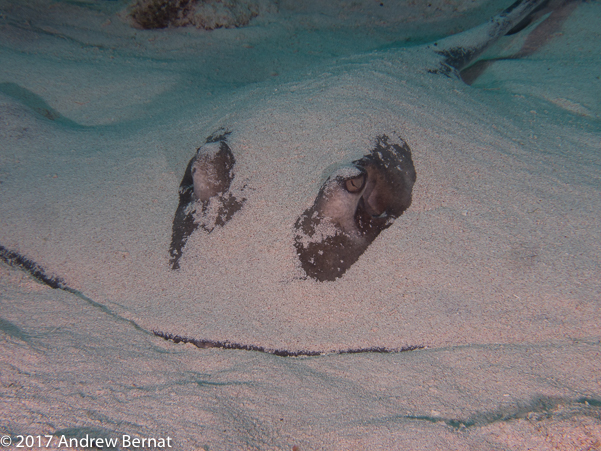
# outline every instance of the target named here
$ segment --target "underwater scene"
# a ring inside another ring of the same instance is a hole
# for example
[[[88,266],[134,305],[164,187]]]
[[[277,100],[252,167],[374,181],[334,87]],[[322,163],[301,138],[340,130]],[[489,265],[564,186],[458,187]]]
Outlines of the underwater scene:
[[[7,449],[333,450],[601,450],[601,57],[600,2],[573,0],[381,0],[0,0],[0,446]]]

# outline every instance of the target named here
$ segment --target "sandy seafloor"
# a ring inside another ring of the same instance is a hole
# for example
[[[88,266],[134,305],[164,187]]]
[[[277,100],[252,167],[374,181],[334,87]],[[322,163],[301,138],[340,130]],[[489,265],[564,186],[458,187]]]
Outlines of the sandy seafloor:
[[[124,3],[116,1],[1,1],[0,11],[0,244],[33,259],[81,294],[50,289],[19,270],[0,264],[0,433],[11,436],[52,434],[69,437],[171,437],[177,450],[364,450],[601,450],[601,243],[601,69],[600,2],[583,3],[528,57],[495,61],[471,86],[424,72],[428,57],[402,50],[478,25],[510,2],[471,1],[391,2],[280,2],[279,11],[257,17],[246,28],[205,31],[192,28],[140,31],[123,20]],[[399,134],[412,149],[417,175],[412,207],[378,238],[341,280],[322,283],[304,279],[292,246],[294,220],[309,206],[331,169],[365,155],[380,133]],[[228,141],[237,160],[233,190],[247,199],[243,209],[224,227],[207,234],[199,230],[189,239],[179,272],[169,270],[167,253],[180,178],[195,149],[220,126],[232,131]],[[253,351],[206,349],[153,337],[152,329],[194,338],[238,342],[267,348],[324,352],[315,357],[282,357]],[[525,36],[519,35],[495,45],[487,57],[508,56],[520,48]],[[347,348],[422,346],[411,352],[336,354]]]

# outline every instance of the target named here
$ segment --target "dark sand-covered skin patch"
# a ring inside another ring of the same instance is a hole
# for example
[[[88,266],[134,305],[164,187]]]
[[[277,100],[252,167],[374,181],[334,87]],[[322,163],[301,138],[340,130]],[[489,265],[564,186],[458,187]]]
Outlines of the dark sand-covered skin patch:
[[[596,85],[586,75],[599,61],[582,58],[580,74],[568,73],[558,61],[571,61],[564,41],[539,59],[499,63],[509,69],[479,79],[480,89],[421,75],[397,77],[422,60],[391,64],[387,54],[342,60],[305,73],[242,88],[209,101],[182,102],[195,91],[183,67],[115,53],[117,64],[99,47],[79,49],[72,41],[24,28],[44,45],[87,58],[99,51],[95,64],[65,63],[75,88],[67,95],[51,80],[61,61],[21,52],[3,52],[5,81],[22,85],[64,116],[85,127],[53,122],[14,97],[3,95],[0,244],[20,252],[83,293],[84,298],[43,288],[13,270],[2,269],[3,361],[10,362],[4,391],[22,403],[8,405],[10,433],[24,432],[39,410],[49,415],[39,432],[95,426],[113,433],[130,432],[113,426],[143,415],[132,431],[146,437],[151,429],[179,435],[183,449],[256,447],[333,449],[376,446],[421,449],[503,446],[544,447],[552,440],[568,449],[575,444],[559,437],[565,429],[586,444],[598,437],[599,268],[599,113],[591,99]],[[342,278],[332,282],[305,281],[294,248],[294,221],[308,208],[331,170],[365,155],[381,133],[397,133],[410,145],[418,178],[411,207],[381,234]],[[195,150],[220,126],[233,130],[227,141],[236,157],[236,175],[230,189],[248,200],[228,224],[208,234],[198,229],[187,242],[179,272],[171,271],[168,253],[180,179]],[[153,337],[152,329],[187,337],[291,350],[328,351],[357,348],[423,346],[427,349],[405,353],[284,358],[238,350],[202,349]],[[166,54],[184,34],[144,35],[144,52]],[[565,25],[564,38],[594,22],[597,5],[589,4]],[[82,80],[96,79],[105,83],[85,87],[97,110],[79,104]],[[28,79],[17,81],[15,68],[35,68]],[[572,96],[564,84],[568,78],[579,88]]]
[[[273,13],[277,11],[277,3],[270,0],[206,0],[202,1],[194,0],[136,0],[131,3],[128,13],[133,26],[143,29],[161,29],[169,27],[180,27],[191,26],[208,30],[225,27],[226,28],[242,27],[248,25],[251,20],[260,14]]]

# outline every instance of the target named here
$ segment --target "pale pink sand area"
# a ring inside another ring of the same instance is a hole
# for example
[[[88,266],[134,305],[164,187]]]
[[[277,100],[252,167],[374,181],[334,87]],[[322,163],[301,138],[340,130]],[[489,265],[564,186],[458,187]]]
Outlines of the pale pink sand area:
[[[469,86],[453,78],[426,73],[431,57],[419,45],[471,28],[512,3],[483,1],[381,2],[262,2],[259,14],[243,27],[208,31],[194,26],[149,30],[131,27],[125,1],[0,1],[0,245],[28,257],[75,291],[52,290],[19,270],[0,263],[0,435],[50,435],[71,438],[171,437],[177,450],[369,450],[601,450],[601,272],[601,65],[598,2],[579,3],[545,29],[549,39],[533,38],[520,58],[514,58],[538,24],[502,39],[483,56],[495,61]],[[295,221],[312,203],[329,173],[367,154],[381,134],[403,140],[410,146],[417,176],[411,207],[380,235],[340,279],[325,283],[306,278],[293,245]],[[195,150],[220,127],[231,132],[226,139],[236,160],[231,191],[246,201],[226,226],[194,231],[184,248],[179,271],[170,269],[168,253],[180,181]],[[263,352],[197,347],[156,338],[152,332],[322,356],[282,357]],[[337,354],[359,348],[416,349],[408,352]],[[237,2],[240,15],[254,2]]]

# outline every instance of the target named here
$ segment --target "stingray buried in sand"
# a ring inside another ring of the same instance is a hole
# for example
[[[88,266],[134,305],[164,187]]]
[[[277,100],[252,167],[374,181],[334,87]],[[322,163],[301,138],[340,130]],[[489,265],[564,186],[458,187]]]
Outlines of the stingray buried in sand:
[[[224,94],[210,109],[200,103],[173,109],[150,125],[130,124],[125,131],[80,129],[42,119],[19,105],[11,105],[22,128],[41,130],[39,142],[28,141],[28,152],[21,152],[24,140],[6,140],[25,162],[4,178],[1,237],[5,260],[43,273],[145,331],[198,343],[232,343],[274,351],[318,353],[380,348],[398,350],[414,347],[515,342],[535,333],[547,340],[571,332],[591,322],[590,310],[560,310],[550,299],[558,299],[572,280],[569,269],[555,267],[562,259],[562,250],[547,243],[560,242],[565,234],[558,225],[566,221],[561,198],[552,195],[560,184],[552,169],[536,181],[537,202],[532,200],[531,152],[522,148],[524,125],[511,122],[492,97],[466,85],[459,76],[487,47],[515,27],[542,2],[520,1],[482,26],[426,46],[386,49],[338,59],[310,73],[294,74]],[[585,221],[585,211],[576,210],[567,220]],[[36,173],[57,173],[57,178],[36,177]],[[534,221],[530,212],[547,215]]]

